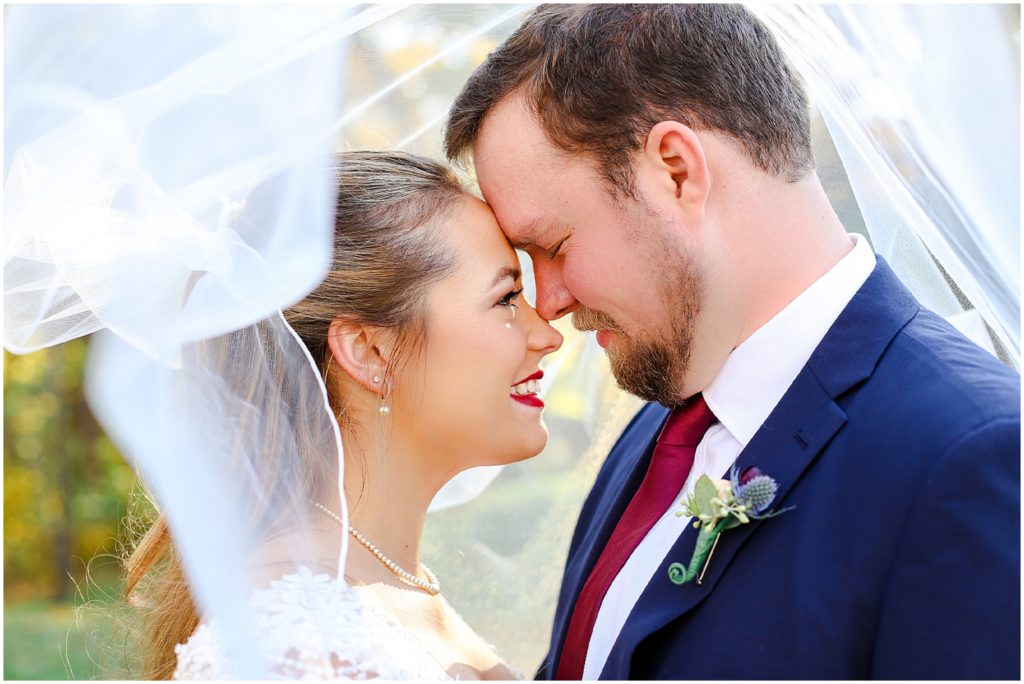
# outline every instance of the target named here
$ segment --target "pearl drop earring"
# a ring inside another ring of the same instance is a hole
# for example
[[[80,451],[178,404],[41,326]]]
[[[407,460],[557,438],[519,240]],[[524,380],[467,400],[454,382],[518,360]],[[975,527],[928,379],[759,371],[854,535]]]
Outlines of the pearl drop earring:
[[[390,379],[385,386],[385,393],[380,398],[381,403],[379,410],[380,415],[386,416],[391,412],[386,402],[390,395],[392,387]],[[380,377],[375,375],[373,379],[375,383],[380,381]]]

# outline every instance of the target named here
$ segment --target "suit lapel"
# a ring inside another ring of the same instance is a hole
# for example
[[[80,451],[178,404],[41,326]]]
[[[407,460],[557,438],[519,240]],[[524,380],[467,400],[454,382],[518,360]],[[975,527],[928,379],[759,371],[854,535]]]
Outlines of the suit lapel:
[[[773,508],[785,507],[786,496],[806,469],[820,454],[846,422],[846,415],[834,400],[869,378],[880,357],[895,335],[919,310],[919,304],[898,280],[882,258],[878,257],[876,268],[839,317],[772,413],[738,457],[736,463],[739,468],[756,465],[778,482],[779,488]],[[668,566],[674,562],[689,563],[698,532],[690,524],[666,556],[630,614],[606,662],[600,679],[629,679],[632,654],[644,639],[698,606],[713,590],[747,539],[765,524],[774,524],[770,519],[739,526],[724,533],[710,561],[702,584],[673,585],[668,578]],[[786,515],[799,515],[798,510]]]
[[[774,508],[784,507],[786,495],[803,472],[846,421],[846,416],[819,385],[811,372],[805,368],[777,408],[737,459],[738,467],[756,465],[777,480],[779,487]],[[771,520],[753,522],[730,530],[723,534],[708,565],[702,584],[692,582],[678,587],[668,579],[668,566],[674,562],[689,563],[698,532],[689,524],[664,559],[632,611],[607,660],[600,679],[628,679],[631,655],[643,639],[694,608],[712,591],[745,541],[763,524],[773,524]]]
[[[651,461],[654,441],[669,413],[669,409],[650,403],[627,431],[629,438],[622,438],[609,455],[608,462],[615,469],[609,474],[605,490],[609,494],[598,501],[598,505],[577,550],[566,567],[562,590],[562,601],[553,628],[551,673],[556,672],[571,618],[578,596],[618,522],[643,480]]]

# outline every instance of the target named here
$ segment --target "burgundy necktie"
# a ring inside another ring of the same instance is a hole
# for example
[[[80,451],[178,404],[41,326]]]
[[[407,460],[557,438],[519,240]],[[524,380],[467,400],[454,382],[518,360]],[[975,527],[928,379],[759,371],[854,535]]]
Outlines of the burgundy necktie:
[[[657,440],[648,469],[643,481],[619,521],[578,597],[570,623],[556,675],[558,680],[578,680],[582,678],[585,660],[596,618],[607,590],[629,557],[654,525],[666,512],[680,493],[692,467],[697,446],[714,420],[714,416],[701,395],[696,395],[686,405],[671,412]]]

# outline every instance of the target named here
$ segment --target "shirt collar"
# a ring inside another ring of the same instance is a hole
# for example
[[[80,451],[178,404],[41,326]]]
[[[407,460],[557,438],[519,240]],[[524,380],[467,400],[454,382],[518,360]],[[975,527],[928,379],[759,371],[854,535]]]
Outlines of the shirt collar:
[[[732,351],[723,366],[703,393],[708,405],[725,428],[745,447],[774,409],[835,321],[874,269],[877,259],[864,237],[851,234],[855,247],[828,271]]]

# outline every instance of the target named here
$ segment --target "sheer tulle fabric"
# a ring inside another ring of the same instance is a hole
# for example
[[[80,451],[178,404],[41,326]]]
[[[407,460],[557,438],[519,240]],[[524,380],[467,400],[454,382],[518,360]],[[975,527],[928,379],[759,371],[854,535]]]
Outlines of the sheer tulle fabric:
[[[21,6],[10,10],[7,26],[7,142],[12,152],[5,187],[5,344],[13,351],[28,351],[98,331],[91,350],[87,393],[94,412],[150,487],[168,522],[202,612],[217,619],[238,677],[260,676],[267,668],[253,640],[249,595],[269,569],[253,563],[326,562],[338,577],[338,555],[326,559],[308,531],[309,502],[317,487],[337,474],[341,443],[316,367],[279,312],[303,296],[323,277],[330,257],[334,199],[329,132],[338,112],[343,37],[382,15],[379,9],[349,16],[347,10],[317,6],[301,12],[272,7]],[[235,222],[233,206],[262,182],[260,221]]]
[[[924,305],[944,316],[970,338],[1017,369],[1020,363],[1020,286],[1019,45],[1013,44],[1008,7],[943,5],[757,5],[752,8],[773,31],[808,85],[809,92],[825,122],[858,203],[869,239]]]
[[[371,619],[341,578],[347,539],[339,528],[330,553],[312,527],[310,500],[340,477],[341,443],[317,368],[279,313],[311,290],[328,267],[334,188],[328,157],[334,149],[396,147],[440,158],[440,130],[447,108],[474,66],[513,29],[528,6],[335,6],[115,6],[13,6],[6,14],[4,344],[20,354],[95,332],[87,388],[95,413],[152,489],[171,527],[208,626],[198,631],[181,674],[219,675],[202,664],[220,663],[235,677],[279,676],[292,646],[303,651],[294,677],[315,673],[300,663],[345,663],[338,676],[378,673],[404,635]],[[814,150],[823,175],[841,176],[842,184],[825,183],[850,230],[861,230],[923,301],[1013,366],[1019,366],[1019,94],[1015,50],[999,7],[755,6],[800,71],[828,128]],[[515,668],[532,673],[545,653],[564,558],[578,509],[606,451],[639,402],[612,387],[601,350],[563,321],[558,324],[568,341],[547,366],[543,387],[552,439],[544,454],[523,464],[469,471],[440,492],[428,521],[423,558],[439,576],[449,601]],[[393,675],[439,677],[426,663],[387,660]],[[308,592],[286,611],[269,610],[275,592],[293,597]],[[260,218],[238,206],[259,186]],[[324,642],[288,643],[297,635],[322,634]],[[362,620],[371,620],[364,637],[352,636]]]

